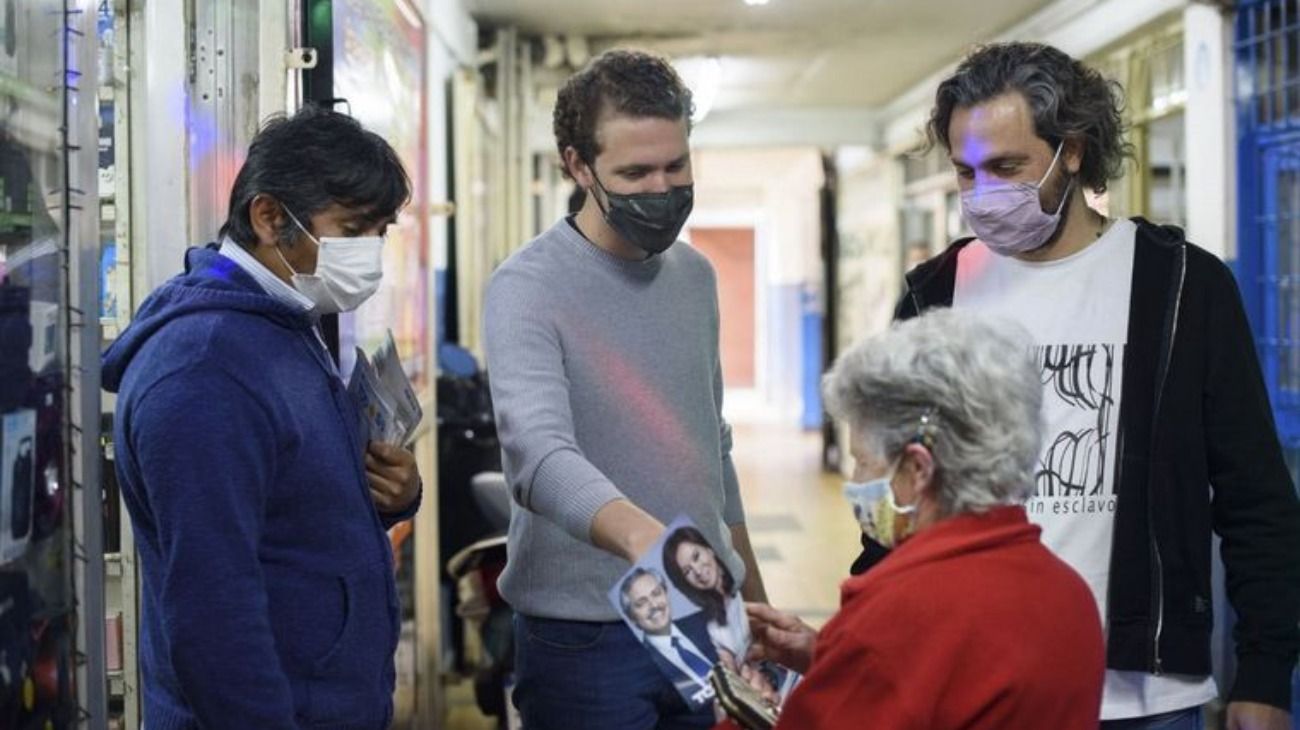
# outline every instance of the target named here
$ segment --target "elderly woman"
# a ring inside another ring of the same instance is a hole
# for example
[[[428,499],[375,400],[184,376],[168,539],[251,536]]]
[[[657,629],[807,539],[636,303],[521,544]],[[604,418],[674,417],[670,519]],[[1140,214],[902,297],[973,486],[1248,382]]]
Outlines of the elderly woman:
[[[798,619],[765,606],[749,607],[756,653],[807,673],[781,711],[778,728],[968,729],[1039,728],[1096,730],[1103,677],[1103,638],[1096,605],[1084,581],[1043,546],[1022,505],[1031,492],[1041,436],[1041,387],[1023,332],[1014,325],[950,310],[938,310],[901,324],[845,353],[823,383],[829,409],[849,427],[856,482],[845,488],[862,528],[893,551],[872,569],[843,583],[841,609],[818,634]]]

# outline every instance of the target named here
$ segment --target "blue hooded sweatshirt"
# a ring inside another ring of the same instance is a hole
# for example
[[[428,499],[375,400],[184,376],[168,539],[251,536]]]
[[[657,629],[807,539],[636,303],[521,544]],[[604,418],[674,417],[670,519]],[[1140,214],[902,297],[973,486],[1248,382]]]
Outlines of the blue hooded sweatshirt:
[[[144,303],[133,323],[103,355],[103,383],[118,396],[115,425],[117,475],[135,530],[142,567],[141,661],[144,717],[150,730],[333,728],[387,728],[391,719],[399,620],[390,544],[368,490],[356,411],[313,330],[311,317],[272,298],[240,267],[212,249],[190,249],[185,271],[155,291]]]

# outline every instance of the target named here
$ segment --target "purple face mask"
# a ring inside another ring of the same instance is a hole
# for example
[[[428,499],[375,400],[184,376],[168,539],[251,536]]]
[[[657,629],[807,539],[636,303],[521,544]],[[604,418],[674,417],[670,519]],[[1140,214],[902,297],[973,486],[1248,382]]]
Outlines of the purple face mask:
[[[998,183],[977,187],[961,194],[961,202],[964,218],[977,237],[996,254],[1009,256],[1034,250],[1045,244],[1056,231],[1060,223],[1061,214],[1073,183],[1072,178],[1055,212],[1045,212],[1040,201],[1040,189],[1054,169],[1062,151],[1063,143],[1058,147],[1049,169],[1037,184],[1020,182]]]

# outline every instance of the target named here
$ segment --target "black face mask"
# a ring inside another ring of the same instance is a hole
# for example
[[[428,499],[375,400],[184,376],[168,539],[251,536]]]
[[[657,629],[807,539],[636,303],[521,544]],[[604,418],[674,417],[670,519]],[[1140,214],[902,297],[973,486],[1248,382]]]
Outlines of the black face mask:
[[[664,252],[675,242],[693,207],[693,185],[675,186],[665,193],[617,194],[609,192],[597,178],[596,183],[604,193],[609,205],[600,204],[600,196],[595,196],[607,224],[629,243],[653,256]]]

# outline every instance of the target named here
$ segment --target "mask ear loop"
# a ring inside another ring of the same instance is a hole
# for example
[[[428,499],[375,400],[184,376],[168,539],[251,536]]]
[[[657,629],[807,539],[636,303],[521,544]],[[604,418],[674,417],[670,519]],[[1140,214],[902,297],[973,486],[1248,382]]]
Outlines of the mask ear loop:
[[[915,435],[910,439],[910,443],[918,443],[933,453],[937,429],[933,422],[937,408],[931,405],[923,411],[919,418]],[[917,508],[917,503],[903,507],[898,505],[894,497],[892,489],[888,489],[887,496],[893,509],[900,514],[912,514]],[[901,465],[901,456],[900,461],[894,466],[895,472]]]
[[[600,201],[600,196],[595,193],[598,188],[608,199],[608,191],[600,180],[595,171],[594,161],[589,163],[584,160],[582,161],[587,164],[595,185],[586,191],[596,200],[598,208],[605,217],[609,214],[608,206]]]
[[[281,208],[293,223],[304,234],[320,249],[320,243],[301,223],[298,219],[287,207],[281,204]],[[292,267],[284,256],[281,250],[279,242],[274,245],[275,252],[285,266],[290,272],[291,276],[302,276],[302,274]]]
[[[1048,170],[1044,175],[1035,188],[1040,191],[1054,170],[1061,157],[1065,140],[1062,139],[1058,146],[1052,162]],[[1069,178],[1066,188],[1058,205],[1054,215],[1060,215],[1070,197],[1076,178],[1076,174],[1069,174]]]
[[[1060,159],[1063,149],[1065,139],[1062,139],[1058,146],[1053,159],[1048,169],[1035,187],[1041,188],[1046,182],[1051,175]]]
[[[302,233],[308,237],[317,247],[318,249],[321,248],[321,243],[300,221],[286,206],[282,205],[281,207],[286,214]]]

